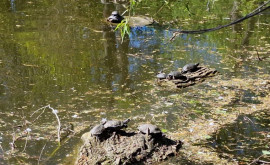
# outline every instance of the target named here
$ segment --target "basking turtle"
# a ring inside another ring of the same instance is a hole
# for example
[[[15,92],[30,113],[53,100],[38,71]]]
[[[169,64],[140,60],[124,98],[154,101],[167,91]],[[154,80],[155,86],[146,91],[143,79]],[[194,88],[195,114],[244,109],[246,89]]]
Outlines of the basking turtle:
[[[195,63],[197,64],[187,64],[182,68],[182,72],[180,73],[184,74],[182,73],[192,72],[196,71],[198,69],[199,63]]]
[[[112,15],[108,17],[107,20],[108,21],[112,23],[121,23],[121,22],[124,18],[124,17],[120,15],[118,11],[114,11],[110,14]]]
[[[90,134],[94,136],[98,136],[102,134],[105,130],[104,124],[99,124],[97,125],[90,130]]]
[[[144,16],[127,16],[126,19],[128,19],[128,23],[130,27],[139,27],[153,24],[155,21],[151,18]],[[120,15],[118,11],[113,11],[111,15],[107,19],[108,22],[115,23],[121,23],[122,20],[124,20],[124,17]]]
[[[164,71],[160,71],[156,76],[159,80],[166,79],[167,77],[168,76],[164,73],[162,72]]]
[[[161,134],[162,133],[160,129],[156,126],[151,124],[141,124],[138,128],[139,131],[144,134]]]
[[[167,79],[169,80],[178,79],[185,80],[188,78],[186,76],[182,75],[182,72],[177,71],[173,71],[171,72],[167,75]]]
[[[106,121],[105,125],[104,123],[104,128],[110,130],[114,130],[112,131],[123,129],[121,128],[126,128],[128,123],[130,120],[131,119],[127,119],[123,121],[113,120]]]

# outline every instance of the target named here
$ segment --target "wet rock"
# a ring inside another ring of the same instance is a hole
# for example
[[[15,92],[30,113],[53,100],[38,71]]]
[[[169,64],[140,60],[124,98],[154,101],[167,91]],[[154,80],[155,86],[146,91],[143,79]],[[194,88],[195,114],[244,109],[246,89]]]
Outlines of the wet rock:
[[[84,143],[80,150],[77,162],[78,165],[108,164],[132,164],[137,163],[150,164],[154,162],[158,162],[167,159],[168,157],[176,155],[178,151],[182,145],[181,141],[174,141],[170,139],[165,136],[160,136],[156,138],[150,135],[146,134],[131,132],[127,132],[123,131],[113,134],[107,138],[102,141],[95,137],[90,135],[90,133],[87,133],[82,136]]]

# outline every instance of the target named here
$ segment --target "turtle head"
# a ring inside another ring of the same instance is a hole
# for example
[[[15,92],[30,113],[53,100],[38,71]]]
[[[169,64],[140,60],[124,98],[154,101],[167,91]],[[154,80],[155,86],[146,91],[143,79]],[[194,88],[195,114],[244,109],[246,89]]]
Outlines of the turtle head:
[[[197,63],[194,65],[199,66],[200,63]]]
[[[123,124],[126,124],[124,125],[128,124],[129,121],[130,123],[130,119],[127,119],[123,121]]]
[[[107,20],[108,21],[114,23],[120,23],[124,18],[124,17],[120,15],[118,11],[114,11],[110,14],[112,15],[108,17]]]
[[[101,123],[103,126],[107,121],[107,119],[106,118],[102,118]]]
[[[170,73],[165,77],[169,80],[175,79],[174,78],[174,77],[172,73]]]

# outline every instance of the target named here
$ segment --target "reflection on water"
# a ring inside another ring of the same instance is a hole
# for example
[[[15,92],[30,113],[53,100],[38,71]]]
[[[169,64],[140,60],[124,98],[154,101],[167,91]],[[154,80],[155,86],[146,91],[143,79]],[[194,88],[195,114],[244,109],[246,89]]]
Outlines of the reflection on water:
[[[169,41],[174,31],[179,28],[179,24],[188,29],[200,29],[203,25],[191,22],[203,19],[199,13],[189,21],[189,15],[183,11],[172,12],[171,10],[164,8],[161,13],[157,13],[154,18],[161,23],[147,27],[132,27],[130,36],[121,43],[121,38],[119,32],[114,30],[105,20],[113,10],[125,11],[125,3],[113,3],[109,1],[67,1],[63,0],[51,1],[39,1],[11,0],[0,2],[0,16],[2,23],[0,27],[0,84],[0,107],[1,111],[0,126],[1,145],[5,151],[10,151],[10,144],[14,131],[17,135],[28,127],[32,129],[31,135],[33,139],[39,138],[28,143],[26,153],[11,160],[13,163],[21,161],[35,164],[43,146],[47,144],[42,160],[54,163],[58,162],[68,155],[79,139],[79,134],[73,138],[52,157],[48,156],[53,152],[57,145],[53,140],[48,142],[51,132],[55,131],[56,120],[48,110],[32,125],[20,127],[27,121],[31,122],[35,119],[29,116],[37,109],[48,104],[58,110],[62,123],[72,122],[78,127],[92,125],[99,122],[101,118],[133,118],[133,123],[131,127],[136,128],[136,123],[154,121],[161,127],[173,132],[183,125],[176,114],[181,115],[193,107],[185,106],[184,102],[180,104],[176,103],[170,104],[169,96],[171,91],[164,92],[155,87],[155,74],[162,69],[167,72],[183,66],[187,63],[197,62],[216,69],[226,76],[245,77],[250,76],[256,78],[256,74],[269,73],[269,61],[256,61],[256,55],[253,51],[254,44],[266,50],[258,52],[263,55],[269,48],[269,38],[265,37],[269,32],[267,19],[257,18],[247,21],[248,28],[243,31],[237,27],[216,32],[199,35],[181,35],[174,42]],[[163,0],[139,5],[136,13],[154,15]],[[165,23],[183,14],[178,24],[174,25]],[[18,150],[22,150],[26,140],[22,140],[18,142]],[[194,90],[187,89],[176,92],[183,93],[194,92]],[[224,19],[215,19],[214,24],[222,24]],[[237,18],[240,13],[234,13],[233,18]],[[228,6],[225,11],[230,11],[232,6]],[[256,27],[259,19],[260,30]],[[234,4],[235,8],[240,4]],[[256,31],[256,35],[251,31]],[[25,159],[28,155],[30,159]]]

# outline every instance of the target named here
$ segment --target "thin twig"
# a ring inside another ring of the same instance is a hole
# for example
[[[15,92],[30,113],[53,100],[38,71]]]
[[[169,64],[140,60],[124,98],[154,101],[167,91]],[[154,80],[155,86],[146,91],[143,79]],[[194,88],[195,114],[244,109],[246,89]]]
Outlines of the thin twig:
[[[47,105],[45,106],[40,108],[33,112],[30,116],[31,117],[40,110],[43,109],[47,108],[49,105]]]
[[[16,139],[15,141],[16,137],[16,135],[14,130],[13,128],[12,140],[11,144],[10,142],[11,152],[13,152],[16,146],[15,143]]]
[[[210,0],[208,0],[206,7],[207,8],[206,11],[210,11],[210,7],[209,6]]]
[[[3,150],[1,143],[0,146],[1,151],[2,149],[3,154],[3,158],[5,158],[4,153],[5,155],[4,148]]]
[[[252,162],[247,165],[250,165],[254,163],[260,159],[263,155],[260,156],[252,161]]]
[[[60,131],[61,127],[61,123],[59,118],[57,114],[58,112],[57,110],[53,108],[49,105],[42,107],[32,113],[30,116],[31,117],[36,113],[41,110],[43,109],[42,113],[33,121],[36,121],[41,115],[42,114],[43,114],[46,108],[48,108],[52,110],[52,112],[56,117],[58,124],[57,133],[58,139],[58,143],[60,146],[60,137],[61,133]]]
[[[166,4],[165,1],[163,4],[159,9],[152,17],[153,17],[161,11]]]
[[[45,109],[31,122],[33,123],[44,113],[46,109]]]
[[[24,148],[22,152],[23,152],[27,149],[26,148],[28,142],[29,132],[27,130],[27,135],[25,144]]]
[[[39,157],[38,161],[38,165],[39,165],[41,158],[42,155],[45,148],[47,144],[47,142],[46,142],[41,151]]]
[[[258,52],[257,47],[255,48],[257,55],[257,57],[259,61],[262,61],[262,57],[261,59],[260,56]]]
[[[53,115],[54,113],[57,119],[58,125],[58,133],[57,131],[58,138],[58,142],[60,146],[60,139],[61,129],[61,125],[60,120],[57,114],[59,112],[57,110],[53,108],[49,105],[49,107],[52,111]]]

